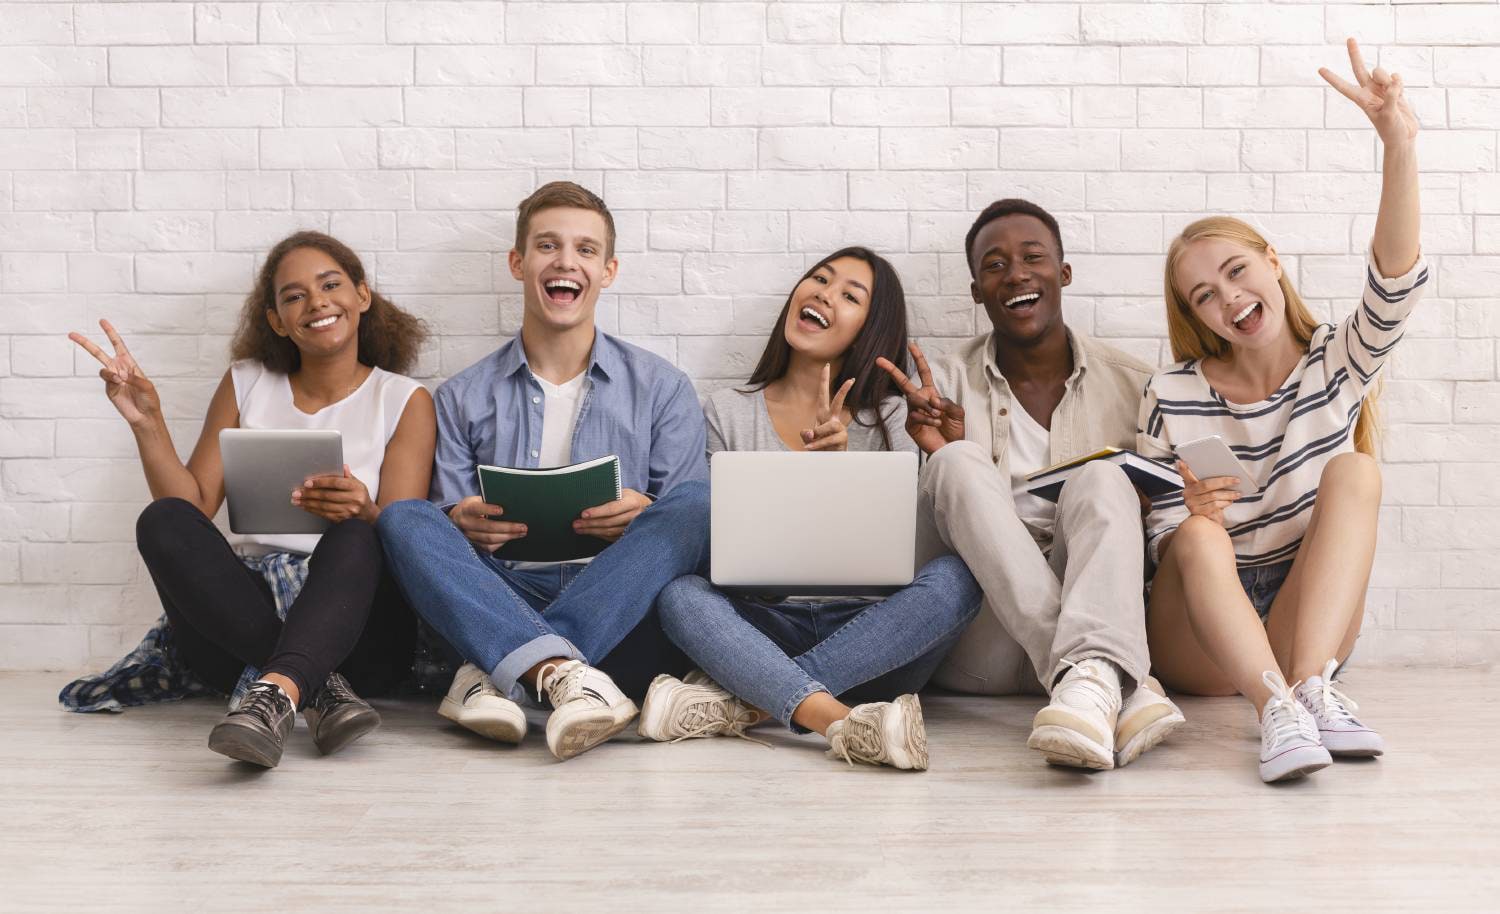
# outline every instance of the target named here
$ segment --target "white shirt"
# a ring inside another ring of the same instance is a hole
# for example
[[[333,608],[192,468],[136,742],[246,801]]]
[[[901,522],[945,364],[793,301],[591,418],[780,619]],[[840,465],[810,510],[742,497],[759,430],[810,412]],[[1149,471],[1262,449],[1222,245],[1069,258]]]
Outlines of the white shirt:
[[[581,404],[586,372],[581,372],[573,378],[560,385],[554,384],[538,376],[532,375],[544,392],[542,437],[537,467],[544,468],[566,466],[571,462],[571,442]]]
[[[1020,403],[1016,402],[1010,410],[1009,466],[1013,497],[1018,515],[1027,525],[1046,532],[1050,536],[1055,526],[1056,504],[1027,492],[1026,475],[1050,465],[1050,432],[1039,424]]]
[[[243,360],[231,364],[230,372],[239,411],[238,427],[249,429],[302,429],[339,430],[344,462],[349,465],[352,475],[364,484],[372,501],[378,499],[381,470],[387,444],[395,431],[409,398],[421,385],[410,378],[375,368],[357,389],[343,399],[310,414],[295,407],[288,375],[269,371],[259,361]],[[317,534],[244,534],[229,538],[242,552],[255,553],[278,551],[311,554],[321,536]]]

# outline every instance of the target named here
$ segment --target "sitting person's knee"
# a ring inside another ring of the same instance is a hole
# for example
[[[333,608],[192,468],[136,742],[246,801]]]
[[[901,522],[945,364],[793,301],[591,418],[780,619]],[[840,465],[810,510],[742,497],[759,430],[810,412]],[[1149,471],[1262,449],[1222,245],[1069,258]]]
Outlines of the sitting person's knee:
[[[136,527],[137,544],[143,550],[160,542],[166,536],[184,524],[203,519],[205,515],[195,506],[182,498],[168,497],[155,500],[146,506],[137,518]]]
[[[1320,478],[1320,491],[1326,486],[1338,488],[1367,499],[1379,500],[1381,496],[1382,480],[1378,462],[1370,455],[1358,452],[1351,452],[1335,456],[1326,464]]]
[[[1063,487],[1063,497],[1080,495],[1087,492],[1089,498],[1120,496],[1130,500],[1132,504],[1139,504],[1134,487],[1125,471],[1116,464],[1102,460],[1094,460],[1077,469]]]
[[[400,529],[426,511],[440,511],[433,505],[424,499],[407,499],[394,502],[382,509],[375,525],[376,531],[383,539]]]
[[[1199,515],[1192,515],[1183,521],[1172,535],[1171,543],[1169,548],[1181,561],[1204,557],[1228,549],[1232,555],[1233,546],[1227,531],[1221,524],[1207,517]]]

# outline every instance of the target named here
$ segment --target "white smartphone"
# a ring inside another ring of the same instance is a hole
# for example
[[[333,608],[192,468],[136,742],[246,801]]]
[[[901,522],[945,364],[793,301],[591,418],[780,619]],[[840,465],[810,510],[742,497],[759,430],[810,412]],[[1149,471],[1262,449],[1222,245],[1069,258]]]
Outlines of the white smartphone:
[[[1243,495],[1256,493],[1259,487],[1220,436],[1212,435],[1178,445],[1175,450],[1179,458],[1185,462],[1197,478],[1202,480],[1214,477],[1236,477],[1240,482],[1239,492]]]

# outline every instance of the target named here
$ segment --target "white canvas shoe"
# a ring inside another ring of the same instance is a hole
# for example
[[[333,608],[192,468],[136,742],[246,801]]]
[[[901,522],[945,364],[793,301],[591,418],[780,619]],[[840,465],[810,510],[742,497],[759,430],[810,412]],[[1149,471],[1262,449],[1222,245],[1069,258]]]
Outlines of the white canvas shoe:
[[[465,663],[457,672],[451,685],[439,708],[439,714],[463,727],[493,740],[518,745],[525,735],[527,725],[524,712],[517,703],[500,694],[486,674],[473,664]]]
[[[621,692],[608,675],[576,659],[544,666],[537,677],[538,698],[544,691],[554,708],[545,728],[548,747],[559,760],[566,760],[591,749],[622,731],[638,714],[638,707]]]
[[[1316,721],[1293,694],[1278,671],[1265,671],[1262,679],[1273,694],[1261,714],[1262,744],[1259,767],[1260,775],[1266,783],[1302,777],[1325,767],[1333,760],[1321,743]]]
[[[1333,757],[1371,757],[1383,754],[1384,748],[1383,738],[1356,718],[1352,712],[1358,709],[1358,705],[1336,687],[1333,677],[1338,667],[1338,661],[1331,658],[1325,666],[1321,676],[1311,677],[1295,689],[1296,698],[1312,715],[1316,721],[1321,743]]]
[[[890,702],[865,703],[854,707],[845,719],[834,722],[826,731],[830,746],[826,753],[831,757],[840,758],[851,764],[857,762],[874,765],[885,765],[906,770],[926,770],[929,762],[923,719],[918,698],[913,694],[905,694]]]
[[[1122,700],[1118,675],[1108,662],[1097,658],[1091,658],[1073,665],[1053,689],[1050,703],[1036,714],[1027,746],[1042,752],[1049,764],[1105,770],[1115,767],[1115,731]]]
[[[1119,714],[1114,734],[1116,767],[1123,767],[1154,747],[1184,723],[1185,719],[1180,710],[1165,694],[1159,682],[1153,677],[1147,677],[1124,702]]]
[[[680,680],[667,674],[658,675],[653,681],[643,702],[638,730],[641,737],[663,742],[723,735],[736,736],[758,742],[745,735],[745,730],[761,718],[757,712],[703,674],[699,673],[695,681]]]

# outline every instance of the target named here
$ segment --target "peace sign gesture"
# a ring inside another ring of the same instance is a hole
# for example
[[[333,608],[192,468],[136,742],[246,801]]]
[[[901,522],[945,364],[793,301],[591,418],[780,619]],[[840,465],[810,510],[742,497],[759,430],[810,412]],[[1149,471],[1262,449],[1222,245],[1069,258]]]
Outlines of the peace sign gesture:
[[[801,431],[801,439],[807,451],[847,451],[848,439],[847,429],[842,418],[845,398],[854,384],[855,378],[848,378],[840,387],[837,393],[830,400],[831,365],[825,362],[822,371],[818,405],[815,415],[815,427]]]
[[[956,403],[942,396],[935,386],[927,360],[917,344],[910,341],[909,348],[915,362],[921,382],[920,389],[909,377],[885,357],[878,358],[876,364],[891,376],[908,401],[907,433],[924,452],[930,455],[948,443],[964,440],[964,409]]]
[[[103,365],[98,375],[106,382],[106,395],[132,428],[139,428],[156,422],[161,416],[160,401],[155,388],[133,357],[119,335],[108,320],[101,319],[100,324],[115,351],[113,356],[107,355],[100,347],[78,332],[69,332],[68,337],[87,351]]]
[[[1352,70],[1358,85],[1352,85],[1326,68],[1320,68],[1319,73],[1333,88],[1360,106],[1372,123],[1384,144],[1389,147],[1407,144],[1418,134],[1419,124],[1404,97],[1402,80],[1399,74],[1389,73],[1379,66],[1372,72],[1367,69],[1356,41],[1351,37],[1346,41]]]

